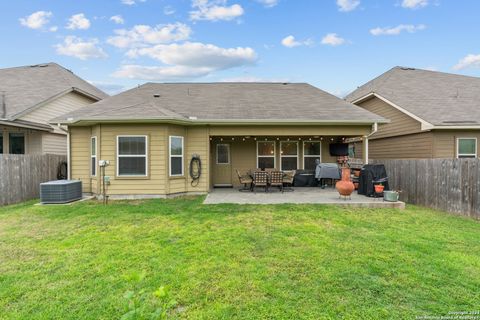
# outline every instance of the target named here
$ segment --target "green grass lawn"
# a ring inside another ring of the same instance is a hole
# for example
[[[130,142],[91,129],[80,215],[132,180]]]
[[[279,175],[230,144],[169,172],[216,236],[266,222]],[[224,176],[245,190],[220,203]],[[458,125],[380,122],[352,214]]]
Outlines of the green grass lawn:
[[[115,202],[106,207],[92,201],[66,206],[34,206],[32,202],[0,209],[0,319],[119,319],[125,312],[126,300],[123,295],[134,286],[125,277],[135,273],[144,273],[145,277],[139,286],[147,292],[143,308],[152,309],[154,301],[149,294],[164,284],[178,304],[170,312],[171,318],[204,319],[304,319],[341,318],[384,319],[388,318],[409,319],[424,315],[438,316],[453,311],[472,311],[480,309],[480,222],[410,205],[403,212],[392,209],[350,209],[318,205],[202,205],[203,197],[166,200]]]

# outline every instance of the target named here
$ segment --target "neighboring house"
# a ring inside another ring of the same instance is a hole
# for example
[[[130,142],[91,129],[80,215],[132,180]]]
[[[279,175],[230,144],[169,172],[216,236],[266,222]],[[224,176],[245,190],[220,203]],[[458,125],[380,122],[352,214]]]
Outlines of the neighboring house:
[[[357,89],[347,96],[346,100],[368,110],[391,120],[390,123],[379,126],[378,132],[371,136],[369,141],[370,158],[375,159],[448,158],[479,157],[478,142],[480,138],[480,78],[409,68],[395,67]],[[356,143],[358,152],[361,150],[361,143]]]
[[[212,187],[238,185],[236,169],[243,173],[255,168],[300,169],[314,169],[316,159],[326,162],[335,162],[336,158],[329,155],[329,143],[341,142],[350,137],[367,137],[378,123],[384,123],[385,119],[307,84],[272,83],[196,83],[161,84],[148,83],[139,87],[106,99],[92,105],[54,120],[68,126],[70,135],[70,179],[82,179],[84,192],[101,193],[102,174],[98,160],[109,160],[105,174],[110,182],[107,193],[112,196],[146,196],[163,197],[171,194],[208,192]],[[190,159],[197,154],[203,163],[200,180],[192,182],[190,175]]]
[[[49,120],[98,101],[107,97],[105,93],[75,75],[70,71],[54,63],[0,69],[0,154],[67,154],[67,133],[56,125],[49,124]]]

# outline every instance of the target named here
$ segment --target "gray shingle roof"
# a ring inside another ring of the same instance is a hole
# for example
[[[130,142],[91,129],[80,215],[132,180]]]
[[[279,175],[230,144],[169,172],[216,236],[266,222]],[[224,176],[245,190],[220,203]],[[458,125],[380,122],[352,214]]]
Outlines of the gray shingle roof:
[[[141,86],[116,95],[66,115],[59,119],[51,120],[59,122],[76,122],[82,120],[134,120],[157,119],[174,119],[192,121],[252,121],[277,120],[281,122],[295,121],[332,122],[385,122],[384,118],[353,105],[317,88],[305,83],[167,83],[147,83]]]
[[[47,64],[0,69],[0,110],[3,98],[7,113],[3,115],[3,110],[0,111],[0,118],[13,119],[19,114],[55,96],[74,88],[100,99],[108,97],[108,95],[66,69],[55,63],[45,63]]]
[[[360,87],[348,95],[345,99],[351,102],[373,92],[383,97],[418,117],[434,125],[441,126],[470,126],[480,125],[480,78],[446,73],[411,68],[395,67]]]

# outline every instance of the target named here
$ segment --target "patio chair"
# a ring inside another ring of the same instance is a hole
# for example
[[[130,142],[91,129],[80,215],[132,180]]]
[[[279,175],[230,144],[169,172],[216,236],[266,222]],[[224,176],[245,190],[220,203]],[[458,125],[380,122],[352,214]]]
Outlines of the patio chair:
[[[243,184],[243,188],[239,189],[239,191],[252,191],[253,185],[253,180],[251,176],[247,174],[245,175],[241,175],[238,169],[235,169],[236,172],[240,183]]]
[[[284,171],[283,182],[285,191],[294,191],[293,186],[294,179],[296,172],[296,170],[290,170],[288,171]],[[286,189],[285,187],[286,185]]]
[[[280,171],[274,171],[270,172],[270,186],[274,187],[278,187],[282,192],[283,194],[283,177],[284,173]]]
[[[254,173],[253,184],[253,189],[255,192],[255,188],[258,187],[264,187],[266,193],[268,190],[268,173],[264,171],[257,171]]]
[[[265,168],[264,171],[269,173],[274,171],[278,171],[274,168]]]

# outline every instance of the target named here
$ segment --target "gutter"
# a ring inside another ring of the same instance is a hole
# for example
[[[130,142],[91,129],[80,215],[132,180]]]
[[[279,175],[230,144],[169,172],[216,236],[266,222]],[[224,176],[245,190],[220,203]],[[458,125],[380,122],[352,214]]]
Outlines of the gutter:
[[[57,125],[61,124],[66,125],[83,124],[92,124],[101,122],[104,123],[137,123],[141,122],[148,123],[167,123],[191,125],[287,125],[309,125],[307,124],[316,125],[370,125],[380,123],[388,123],[391,121],[385,120],[378,120],[374,122],[370,120],[321,120],[317,121],[307,120],[291,120],[269,119],[236,119],[232,120],[222,119],[204,119],[200,120],[192,119],[164,118],[134,119],[103,119],[81,119],[76,121],[72,119],[61,122],[57,121],[53,122]]]

